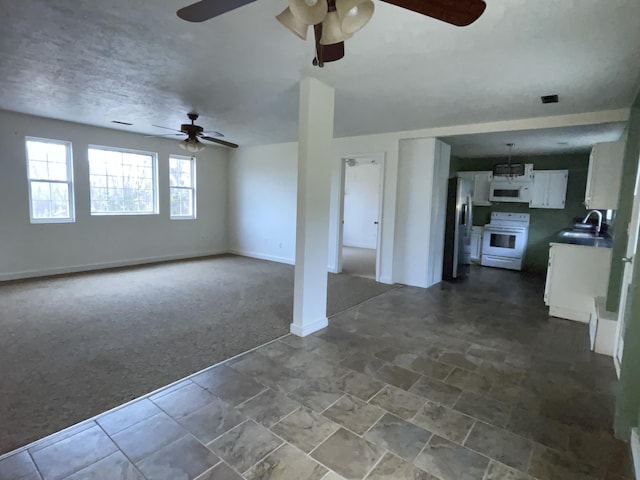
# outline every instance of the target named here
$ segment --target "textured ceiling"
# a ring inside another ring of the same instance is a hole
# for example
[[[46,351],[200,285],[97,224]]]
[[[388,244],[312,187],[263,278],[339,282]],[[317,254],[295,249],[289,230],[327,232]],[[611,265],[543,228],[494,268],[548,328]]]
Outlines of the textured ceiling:
[[[597,143],[618,141],[623,133],[627,122],[616,122],[593,125],[531,130],[464,135],[440,138],[452,147],[452,155],[462,158],[479,158],[495,156],[503,157],[508,155],[509,149],[507,143],[513,143],[513,155],[543,155],[567,153],[586,153]]]
[[[468,28],[453,27],[379,1],[372,22],[346,43],[346,58],[321,70],[310,66],[314,43],[297,39],[273,18],[286,6],[285,0],[260,0],[205,23],[193,24],[180,20],[174,12],[190,1],[148,0],[25,0],[0,2],[0,108],[113,128],[112,119],[135,123],[126,129],[143,133],[162,133],[150,124],[178,127],[187,118],[183,115],[193,108],[203,115],[198,123],[207,129],[223,131],[230,140],[246,145],[296,140],[297,132],[298,79],[309,73],[336,87],[335,136],[344,136],[622,108],[630,106],[640,79],[640,2],[636,0],[490,0],[484,17]],[[562,102],[556,105],[541,106],[539,95],[558,93]]]

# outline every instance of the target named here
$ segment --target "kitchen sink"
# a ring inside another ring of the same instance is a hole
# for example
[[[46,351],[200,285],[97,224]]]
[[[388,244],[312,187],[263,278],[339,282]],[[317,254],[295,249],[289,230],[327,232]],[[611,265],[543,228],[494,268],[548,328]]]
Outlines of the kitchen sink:
[[[612,246],[612,238],[608,235],[599,235],[594,232],[586,231],[583,229],[566,229],[559,232],[557,242],[587,246],[611,248]]]

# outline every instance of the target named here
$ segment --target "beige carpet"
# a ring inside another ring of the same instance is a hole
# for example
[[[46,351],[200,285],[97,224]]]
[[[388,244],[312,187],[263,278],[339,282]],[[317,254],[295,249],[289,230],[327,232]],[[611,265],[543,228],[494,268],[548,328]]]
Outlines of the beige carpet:
[[[0,285],[0,453],[6,452],[109,409],[218,362],[288,333],[292,315],[293,293],[293,266],[233,256],[220,257],[11,283]],[[344,275],[329,275],[328,312],[334,314],[393,288],[366,279]]]

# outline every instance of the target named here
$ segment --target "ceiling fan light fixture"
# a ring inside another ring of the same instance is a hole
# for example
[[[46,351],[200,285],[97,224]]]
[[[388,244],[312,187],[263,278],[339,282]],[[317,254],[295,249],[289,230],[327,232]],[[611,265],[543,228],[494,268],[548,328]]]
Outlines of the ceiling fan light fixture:
[[[180,142],[179,145],[181,148],[191,153],[196,153],[200,152],[205,149],[204,145],[196,139],[186,139]]]
[[[312,0],[289,0],[289,8],[291,12],[296,19],[308,25],[314,25],[322,22],[328,11],[328,5],[326,0],[316,0],[314,4]]]
[[[347,34],[351,35],[364,27],[369,22],[373,15],[375,6],[371,0],[336,0],[336,11],[341,22],[341,30]]]
[[[352,36],[341,29],[341,21],[336,10],[331,12],[328,12],[322,23],[322,35],[319,43],[322,45],[330,45],[339,43],[348,39]]]
[[[304,41],[307,37],[307,32],[309,25],[304,22],[300,20],[294,15],[288,6],[283,12],[276,16],[276,19],[289,30]]]

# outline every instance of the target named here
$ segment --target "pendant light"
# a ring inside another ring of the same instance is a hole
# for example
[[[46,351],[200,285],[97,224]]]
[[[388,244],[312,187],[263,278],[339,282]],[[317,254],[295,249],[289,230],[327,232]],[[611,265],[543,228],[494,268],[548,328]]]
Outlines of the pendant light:
[[[353,34],[365,26],[369,21],[373,15],[374,11],[374,3],[370,0],[335,0],[336,11],[341,21],[341,30],[347,34]]]
[[[304,41],[307,37],[307,31],[309,26],[310,25],[299,19],[294,15],[289,7],[288,7],[276,17],[277,20],[292,32]]]
[[[190,138],[180,142],[179,145],[181,148],[192,153],[197,153],[205,149],[205,146],[196,138]]]
[[[340,43],[350,38],[352,36],[344,32],[341,28],[341,21],[336,11],[329,11],[322,23],[322,36],[319,43],[322,45],[328,45]]]
[[[328,11],[328,5],[326,0],[289,0],[289,7],[292,13],[298,20],[307,24],[308,25],[314,25],[322,22]]]

